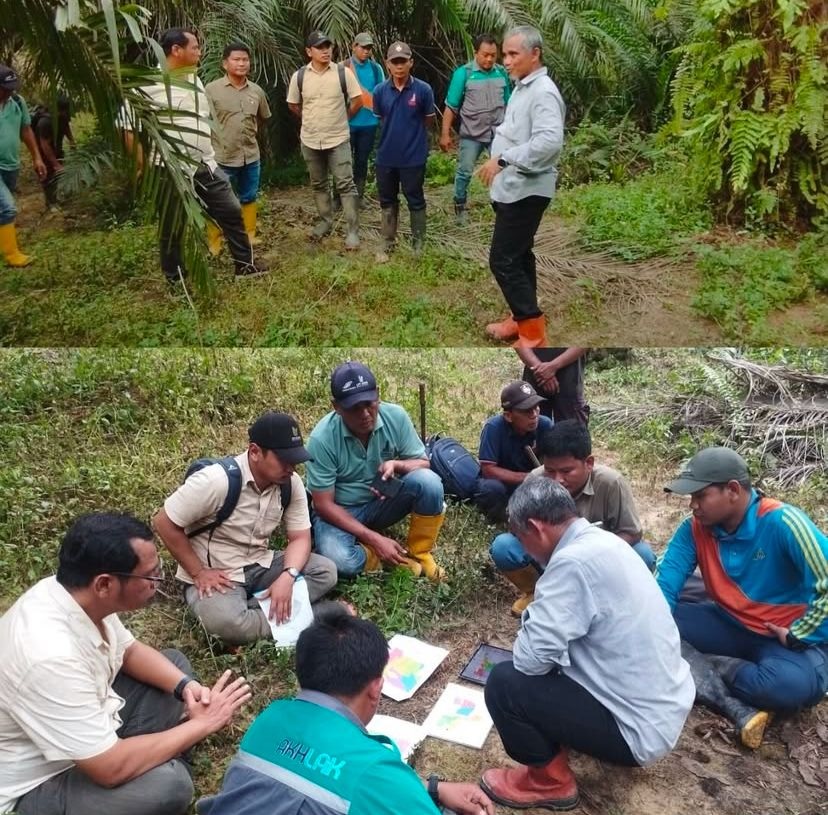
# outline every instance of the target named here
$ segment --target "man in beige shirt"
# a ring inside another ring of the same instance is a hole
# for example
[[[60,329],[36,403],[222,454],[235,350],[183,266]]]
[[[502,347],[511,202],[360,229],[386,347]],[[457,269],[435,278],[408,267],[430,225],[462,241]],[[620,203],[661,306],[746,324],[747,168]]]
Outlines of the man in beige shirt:
[[[352,70],[332,61],[332,39],[322,31],[313,31],[306,39],[306,52],[311,62],[296,71],[291,78],[287,96],[289,110],[301,120],[300,140],[302,153],[307,163],[319,218],[312,231],[312,236],[318,240],[329,234],[333,226],[333,206],[329,188],[328,176],[332,174],[346,220],[346,249],[359,248],[359,219],[358,196],[353,177],[349,121],[362,106],[362,90]]]
[[[302,576],[306,580],[311,603],[319,599],[336,584],[337,574],[333,561],[311,552],[310,521],[306,493],[301,479],[295,472],[295,465],[310,460],[294,417],[270,411],[259,417],[249,428],[249,449],[227,461],[213,463],[192,473],[166,501],[153,520],[157,532],[179,565],[176,577],[186,584],[185,599],[207,631],[234,646],[271,636],[270,624],[253,594],[266,590],[271,601],[270,616],[279,623],[289,620],[294,582]],[[235,506],[226,520],[216,525],[217,517],[232,486],[231,479],[240,474],[240,486]],[[283,520],[288,544],[282,552],[267,547],[271,535]],[[281,504],[290,483],[288,506]]]
[[[570,419],[557,423],[538,439],[538,454],[544,465],[532,471],[531,475],[542,475],[563,485],[571,495],[581,517],[624,540],[631,545],[650,571],[654,571],[656,558],[649,544],[642,540],[642,530],[631,489],[623,475],[607,465],[595,465],[588,428],[576,420]],[[515,535],[507,532],[497,536],[491,544],[490,553],[496,566],[520,591],[521,595],[512,607],[512,613],[519,617],[532,600],[535,585],[542,570],[525,551]]]
[[[256,244],[257,200],[260,178],[260,151],[257,139],[259,128],[271,115],[267,98],[261,87],[247,79],[251,68],[249,47],[239,42],[232,42],[224,48],[222,66],[226,75],[206,85],[205,90],[212,106],[219,128],[211,135],[217,162],[229,177],[240,201],[245,229],[252,244]],[[218,255],[221,245],[221,230],[213,223],[207,228],[211,252]]]
[[[0,812],[14,811],[20,815],[70,815],[74,813],[116,813],[120,815],[183,815],[189,811],[194,789],[186,751],[203,739],[229,725],[239,707],[251,697],[243,676],[229,683],[229,670],[210,689],[194,679],[188,659],[176,649],[159,651],[139,641],[120,623],[119,613],[137,610],[150,603],[164,578],[150,527],[129,515],[96,512],[75,519],[60,545],[57,574],[36,582],[0,619]]]

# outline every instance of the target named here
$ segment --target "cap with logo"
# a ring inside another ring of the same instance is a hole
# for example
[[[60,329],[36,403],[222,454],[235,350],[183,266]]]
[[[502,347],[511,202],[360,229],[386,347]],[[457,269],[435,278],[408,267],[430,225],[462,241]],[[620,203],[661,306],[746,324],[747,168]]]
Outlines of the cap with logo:
[[[532,386],[528,383],[524,381],[513,381],[504,387],[501,392],[501,405],[504,410],[527,410],[532,408],[546,400],[538,395]]]
[[[346,362],[335,368],[331,375],[331,391],[333,400],[342,407],[347,409],[361,402],[371,402],[378,401],[379,397],[376,379],[370,370],[364,365],[358,362]]]
[[[741,481],[749,477],[748,467],[744,459],[733,450],[723,447],[712,447],[700,451],[685,463],[677,479],[664,487],[664,491],[688,496],[713,484],[723,484],[733,480]]]
[[[318,47],[326,43],[331,44],[333,41],[331,37],[321,30],[314,30],[307,35],[306,42],[306,47]]]
[[[356,35],[354,40],[354,44],[360,46],[366,47],[367,46],[374,46],[374,41],[373,36],[368,32],[361,32]]]
[[[4,64],[0,64],[0,87],[12,91],[17,90],[19,81],[17,73],[10,67]]]
[[[248,430],[249,440],[264,449],[271,450],[277,454],[282,461],[291,464],[297,464],[313,460],[303,445],[303,440],[296,419],[288,414],[268,411],[257,418]]]
[[[410,46],[406,43],[398,40],[390,45],[387,52],[387,59],[392,60],[396,58],[401,58],[410,59],[412,56],[412,52]]]

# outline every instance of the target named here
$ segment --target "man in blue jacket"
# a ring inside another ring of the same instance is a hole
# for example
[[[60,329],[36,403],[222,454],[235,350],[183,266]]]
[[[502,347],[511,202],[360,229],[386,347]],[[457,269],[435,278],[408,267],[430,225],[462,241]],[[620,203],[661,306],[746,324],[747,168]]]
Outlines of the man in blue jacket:
[[[669,492],[689,496],[692,515],[681,524],[670,541],[657,571],[657,581],[671,608],[683,640],[704,655],[717,655],[710,659],[733,697],[760,710],[791,710],[816,704],[828,691],[828,539],[800,509],[764,496],[752,486],[746,463],[736,452],[720,446],[701,450],[687,462],[678,478],[664,489]],[[710,600],[698,604],[677,599],[685,581],[698,564]]]

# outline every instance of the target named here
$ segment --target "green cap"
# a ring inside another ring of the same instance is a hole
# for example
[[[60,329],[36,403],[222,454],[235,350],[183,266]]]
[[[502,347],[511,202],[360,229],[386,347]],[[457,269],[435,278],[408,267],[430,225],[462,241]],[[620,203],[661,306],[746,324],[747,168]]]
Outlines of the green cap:
[[[740,481],[749,478],[747,464],[739,454],[729,448],[721,447],[713,447],[700,451],[685,463],[677,479],[664,487],[664,491],[684,495],[689,495],[715,483],[726,483],[732,480]]]

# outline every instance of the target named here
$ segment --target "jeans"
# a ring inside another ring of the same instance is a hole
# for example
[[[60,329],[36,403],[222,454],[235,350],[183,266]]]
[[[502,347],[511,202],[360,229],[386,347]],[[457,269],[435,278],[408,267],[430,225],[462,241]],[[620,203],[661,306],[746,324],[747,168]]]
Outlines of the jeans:
[[[793,651],[782,645],[775,637],[759,635],[744,627],[712,601],[696,603],[678,602],[674,611],[674,618],[682,638],[702,653],[735,657],[746,661],[727,683],[733,695],[754,707],[767,710],[791,710],[813,705],[820,701],[828,690],[828,644],[810,647],[803,651]]]
[[[442,515],[444,504],[443,483],[431,469],[417,469],[401,477],[402,487],[396,497],[383,500],[376,498],[363,505],[341,507],[361,523],[373,530],[383,530],[397,522],[412,512],[426,516]],[[314,512],[313,521],[314,549],[320,554],[334,562],[340,576],[349,577],[359,574],[365,567],[366,553],[352,534],[323,520]]]
[[[227,643],[234,645],[270,638],[272,634],[269,623],[253,594],[269,587],[281,574],[284,568],[284,551],[275,552],[270,567],[266,569],[256,564],[245,566],[245,584],[235,583],[223,593],[215,592],[212,597],[199,598],[198,590],[190,584],[185,590],[185,599],[193,613],[199,618],[207,631]],[[315,602],[335,586],[337,579],[336,567],[329,559],[312,553],[303,570],[311,603]]]
[[[357,127],[351,128],[350,133],[353,167],[353,177],[355,182],[361,182],[367,178],[369,158],[374,148],[378,126],[370,127]]]
[[[401,187],[410,211],[418,211],[427,208],[424,193],[425,165],[407,168],[398,168],[376,165],[376,176],[379,200],[381,209],[396,208],[398,204],[398,194]]]
[[[336,191],[340,196],[355,196],[357,192],[354,182],[350,141],[345,141],[333,148],[319,150],[308,147],[304,144],[301,145],[301,151],[306,163],[309,172],[312,188],[315,193],[329,193],[328,175],[332,175]]]
[[[526,553],[517,537],[511,533],[505,532],[495,537],[490,547],[490,554],[498,570],[504,572],[519,569],[529,565],[533,565],[542,572],[540,565]],[[644,562],[651,573],[655,570],[656,557],[649,543],[642,540],[630,545]]]
[[[253,263],[253,252],[243,224],[240,204],[233,191],[226,175],[219,167],[214,172],[206,164],[200,164],[194,175],[193,184],[194,192],[207,213],[222,230],[238,271]],[[179,269],[184,270],[181,246],[183,228],[182,215],[177,206],[169,206],[163,214],[159,227],[159,239],[162,270],[169,281],[174,282],[179,278]]]
[[[17,209],[13,194],[15,193],[19,174],[19,170],[0,170],[0,226],[6,225],[14,222],[17,214]]]
[[[116,813],[120,815],[185,815],[194,795],[189,766],[185,760],[178,758],[162,764],[131,780],[113,788],[101,787],[75,767],[49,779],[20,798],[15,811],[20,815],[65,815],[73,813]],[[123,723],[117,733],[120,738],[163,732],[178,725],[185,706],[171,695],[120,673],[113,683],[113,690],[126,701],[119,714]],[[185,656],[172,648],[161,652],[184,672],[191,675],[192,669]]]
[[[255,201],[259,190],[261,169],[260,160],[240,166],[232,167],[223,165],[219,165],[228,177],[235,192],[241,204],[251,203]]]
[[[493,202],[495,221],[489,256],[490,268],[517,322],[543,315],[537,300],[536,261],[532,250],[535,236],[543,215],[551,199],[539,196],[530,196],[513,203]]]
[[[474,166],[481,153],[490,151],[490,144],[480,142],[466,138],[460,138],[458,156],[458,161],[455,178],[454,189],[454,203],[465,203],[467,199],[467,190],[474,171]]]
[[[475,505],[479,508],[489,523],[503,523],[506,518],[506,511],[509,498],[515,489],[515,485],[508,485],[496,479],[479,478],[474,498]]]
[[[486,704],[508,755],[521,764],[540,767],[552,760],[562,748],[569,747],[600,760],[623,766],[638,766],[611,712],[578,683],[556,670],[544,675],[534,676],[525,675],[516,669],[511,660],[495,665],[484,688]]]

